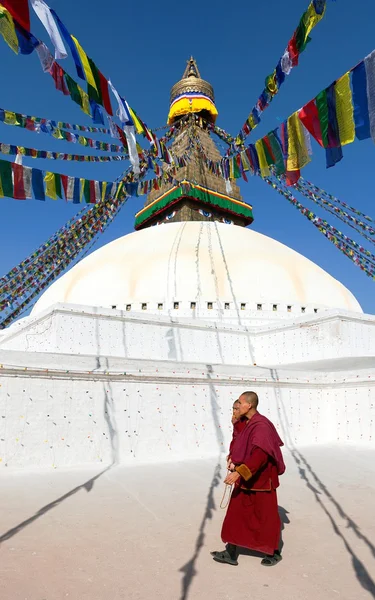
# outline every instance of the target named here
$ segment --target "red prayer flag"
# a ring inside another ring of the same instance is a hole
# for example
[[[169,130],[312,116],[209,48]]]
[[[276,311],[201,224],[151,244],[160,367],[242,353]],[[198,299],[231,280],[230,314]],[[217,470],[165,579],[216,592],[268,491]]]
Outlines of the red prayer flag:
[[[90,202],[91,204],[95,204],[96,203],[95,188],[95,182],[92,180],[90,180]]]
[[[30,31],[30,21],[28,0],[1,0],[1,4],[5,7],[12,16],[22,27],[28,31]]]
[[[299,53],[296,43],[296,35],[295,33],[289,42],[287,48],[293,67],[298,65]]]
[[[109,115],[113,116],[113,113],[110,100],[108,82],[104,76],[100,71],[98,71],[100,80],[100,86],[102,95],[103,105],[106,111]]]
[[[20,200],[26,200],[26,196],[24,187],[23,172],[23,166],[15,163],[12,164],[13,169],[14,181],[14,198]]]
[[[299,118],[308,131],[321,146],[324,147],[318,109],[315,100],[312,100],[301,109],[299,113]]]
[[[61,179],[64,191],[65,198],[67,201],[67,197],[68,181],[68,176],[66,175],[61,174]]]
[[[56,89],[60,91],[65,95],[70,95],[70,93],[67,87],[64,76],[65,72],[59,64],[55,61],[54,61],[50,71],[50,73],[53,78],[55,82]]]
[[[286,171],[286,174],[285,172],[287,186],[292,186],[297,183],[300,178],[300,170],[295,170],[297,171]]]

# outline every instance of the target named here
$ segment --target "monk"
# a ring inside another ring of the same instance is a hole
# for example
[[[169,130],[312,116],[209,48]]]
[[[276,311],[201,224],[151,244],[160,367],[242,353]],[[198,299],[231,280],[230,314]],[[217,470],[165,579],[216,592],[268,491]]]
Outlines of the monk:
[[[235,437],[232,443],[229,468],[230,472],[224,482],[234,487],[222,528],[222,541],[227,544],[225,550],[211,553],[215,561],[232,565],[238,565],[238,547],[244,547],[264,554],[261,564],[265,566],[274,566],[282,559],[279,549],[281,529],[281,523],[278,511],[277,494],[276,490],[279,485],[279,476],[286,470],[280,448],[284,445],[273,424],[265,417],[258,412],[258,395],[253,392],[244,392],[239,398],[239,418],[246,418],[246,425]]]
[[[229,449],[229,453],[227,457],[227,462],[228,470],[232,462],[231,459],[231,454],[234,442],[237,436],[242,430],[245,426],[247,422],[247,418],[245,416],[241,416],[240,411],[241,406],[239,400],[237,400],[233,403],[232,412],[232,420],[233,430],[231,443]]]

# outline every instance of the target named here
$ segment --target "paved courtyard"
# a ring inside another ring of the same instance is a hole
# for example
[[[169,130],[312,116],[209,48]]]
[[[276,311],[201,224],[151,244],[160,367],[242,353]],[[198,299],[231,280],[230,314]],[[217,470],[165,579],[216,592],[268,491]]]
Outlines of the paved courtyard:
[[[246,553],[240,556],[239,567],[216,564],[210,557],[210,550],[221,548],[220,531],[224,512],[219,506],[223,490],[224,460],[176,463],[107,469],[41,472],[30,473],[2,471],[0,484],[1,600],[142,600],[157,598],[169,600],[332,600],[365,600],[375,596],[375,451],[364,448],[336,447],[303,448],[286,452],[287,472],[283,477],[279,495],[280,512],[283,522],[284,560],[274,568],[261,567],[259,557]]]

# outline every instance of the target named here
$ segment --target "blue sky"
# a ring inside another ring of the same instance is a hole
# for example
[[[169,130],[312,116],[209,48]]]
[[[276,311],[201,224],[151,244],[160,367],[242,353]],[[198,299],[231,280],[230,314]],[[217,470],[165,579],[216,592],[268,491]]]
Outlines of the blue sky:
[[[157,3],[146,0],[141,4],[108,0],[104,3],[97,0],[49,0],[49,5],[54,8],[71,33],[77,37],[87,53],[150,127],[160,127],[166,122],[170,88],[181,76],[191,54],[196,58],[202,75],[214,86],[219,116],[217,123],[231,133],[236,134],[264,86],[264,79],[274,68],[309,1],[300,0],[227,3],[221,0],[208,4],[192,0],[188,4],[168,1]],[[258,127],[249,138],[255,141],[304,104],[374,49],[375,2],[371,0],[328,0],[326,17],[312,32],[312,41],[300,58],[300,65],[292,71]],[[355,266],[286,201],[257,177],[242,186],[243,199],[253,205],[255,218],[252,228],[286,244],[315,262],[348,287],[357,297],[365,312],[375,313],[375,284]],[[0,107],[27,114],[88,125],[90,121],[71,100],[55,90],[52,78],[42,72],[37,55],[16,56],[0,38]],[[0,243],[0,275],[6,272],[36,248],[80,208],[61,201],[18,201],[1,198]],[[374,183],[375,151],[371,139],[344,147],[344,160],[332,169],[326,170],[324,152],[315,145],[312,163],[303,170],[303,176],[350,204],[375,217],[373,187]],[[126,163],[86,164],[58,161],[35,160],[28,158],[24,164],[61,173],[108,181],[118,176]],[[72,144],[55,140],[47,135],[30,132],[0,124],[0,142],[72,153]],[[95,248],[133,230],[134,215],[144,203],[144,198],[130,199],[118,218],[99,239]],[[49,45],[48,37],[32,11],[32,31]],[[318,209],[318,214],[349,235],[355,234],[326,212]],[[73,63],[69,58],[61,62],[66,71],[77,79]],[[303,198],[302,202],[314,211],[316,207]],[[73,146],[75,152],[86,153],[83,147]]]

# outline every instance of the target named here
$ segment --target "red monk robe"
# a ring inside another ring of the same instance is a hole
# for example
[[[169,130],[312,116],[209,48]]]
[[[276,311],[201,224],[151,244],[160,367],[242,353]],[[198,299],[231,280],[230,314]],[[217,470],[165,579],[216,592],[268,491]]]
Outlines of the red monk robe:
[[[283,444],[273,424],[264,416],[256,413],[245,425],[241,432],[237,434],[231,445],[231,459],[241,477],[235,485],[222,529],[222,538],[223,542],[243,547],[271,555],[278,550],[280,541],[281,523],[278,511],[277,495],[276,490],[279,485],[279,476],[285,471],[285,467],[280,448]]]

